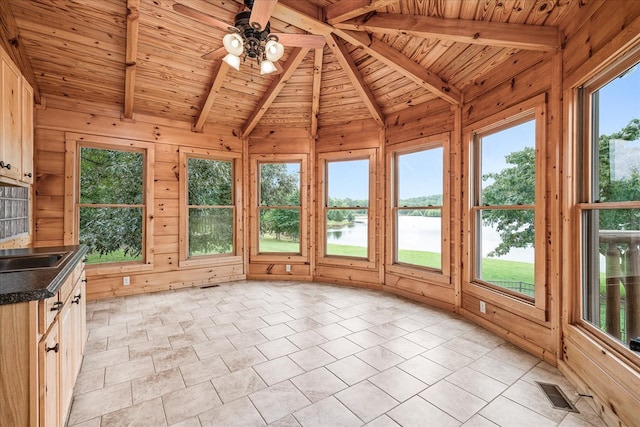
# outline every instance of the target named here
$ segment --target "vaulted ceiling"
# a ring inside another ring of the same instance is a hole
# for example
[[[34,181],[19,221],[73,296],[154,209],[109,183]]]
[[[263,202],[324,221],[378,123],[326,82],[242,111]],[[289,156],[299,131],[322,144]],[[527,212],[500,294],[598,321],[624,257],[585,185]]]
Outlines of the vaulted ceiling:
[[[304,127],[314,135],[319,127],[338,125],[347,121],[370,119],[382,125],[390,114],[437,98],[452,104],[461,103],[464,91],[519,52],[551,52],[559,48],[561,29],[584,0],[278,0],[270,20],[272,32],[321,35],[326,43],[320,48],[286,47],[279,74],[261,75],[254,61],[246,60],[237,71],[209,53],[220,49],[226,31],[175,11],[176,2],[232,25],[235,15],[245,8],[241,0],[5,0],[0,3],[2,43],[36,89],[36,100],[61,97],[118,107],[126,119],[140,114],[191,122],[197,132],[210,123],[230,126],[247,136],[258,126],[277,127]]]

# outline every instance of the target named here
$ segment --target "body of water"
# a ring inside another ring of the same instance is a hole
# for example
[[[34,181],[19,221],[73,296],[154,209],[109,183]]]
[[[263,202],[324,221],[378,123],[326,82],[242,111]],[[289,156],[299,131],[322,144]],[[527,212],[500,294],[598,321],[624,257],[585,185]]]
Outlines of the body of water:
[[[399,222],[401,239],[399,243],[399,249],[430,251],[428,252],[441,252],[441,232],[440,228],[441,218],[413,216],[401,216]],[[327,242],[331,244],[358,246],[366,247],[367,241],[367,226],[366,219],[358,218],[356,223],[351,226],[347,226],[337,229],[331,229],[327,231]],[[534,248],[514,248],[507,255],[492,258],[496,259],[517,261],[533,263]],[[486,256],[502,241],[497,231],[488,227],[483,227],[483,256]]]

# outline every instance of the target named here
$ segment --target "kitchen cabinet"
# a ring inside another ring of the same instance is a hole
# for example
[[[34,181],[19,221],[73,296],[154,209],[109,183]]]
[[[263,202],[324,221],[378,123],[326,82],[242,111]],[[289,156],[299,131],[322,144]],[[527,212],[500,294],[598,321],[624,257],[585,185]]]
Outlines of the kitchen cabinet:
[[[18,184],[22,183],[31,184],[34,176],[33,163],[33,90],[20,71],[4,51],[0,51],[0,177],[4,182]]]
[[[80,369],[86,337],[86,307],[85,294],[86,282],[83,262],[78,262],[69,272],[52,297],[40,300],[0,305],[0,379],[0,424],[21,427],[64,427],[71,405],[73,389]]]

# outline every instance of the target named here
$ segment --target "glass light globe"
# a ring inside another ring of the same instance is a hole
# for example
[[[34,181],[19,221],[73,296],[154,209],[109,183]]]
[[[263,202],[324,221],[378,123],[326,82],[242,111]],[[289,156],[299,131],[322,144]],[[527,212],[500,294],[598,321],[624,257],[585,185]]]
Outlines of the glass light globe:
[[[260,74],[262,75],[271,73],[277,71],[277,69],[273,63],[273,62],[267,59],[266,59],[261,62],[260,67],[261,70]]]
[[[223,44],[228,53],[232,54],[239,57],[243,52],[244,48],[243,45],[243,41],[240,35],[236,33],[231,33],[223,36]]]
[[[229,53],[222,60],[237,71],[239,71],[240,63],[240,57]]]
[[[283,56],[284,52],[284,46],[275,40],[269,40],[265,45],[265,55],[268,60],[273,62],[279,60]]]

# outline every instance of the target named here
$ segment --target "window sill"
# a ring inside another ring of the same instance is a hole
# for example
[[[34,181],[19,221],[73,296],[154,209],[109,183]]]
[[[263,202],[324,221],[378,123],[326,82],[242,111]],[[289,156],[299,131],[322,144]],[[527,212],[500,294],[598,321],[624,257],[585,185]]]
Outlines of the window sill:
[[[243,259],[241,256],[229,255],[213,255],[211,256],[207,256],[190,258],[179,262],[179,268],[213,267],[227,265],[243,264]]]

